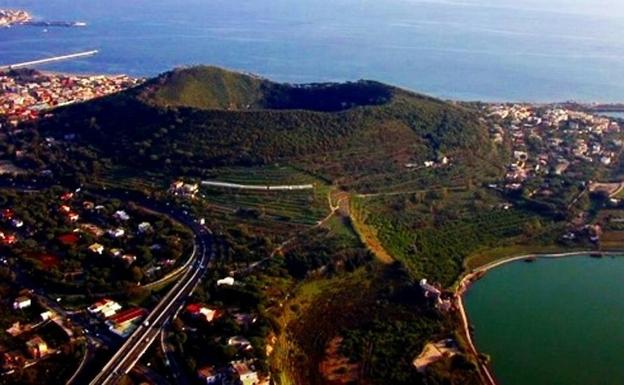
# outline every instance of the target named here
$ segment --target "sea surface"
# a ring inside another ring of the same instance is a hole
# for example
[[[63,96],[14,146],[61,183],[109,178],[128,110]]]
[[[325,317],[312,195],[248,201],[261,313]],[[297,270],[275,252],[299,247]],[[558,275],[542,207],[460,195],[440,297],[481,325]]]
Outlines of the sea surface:
[[[502,385],[613,385],[624,384],[624,366],[622,362],[624,351],[624,257],[594,259],[586,256],[547,260],[541,259],[533,263],[515,262],[493,269],[470,288],[465,299],[465,303],[469,319],[474,326],[474,333],[477,349],[491,356],[494,375]]]
[[[600,112],[599,114],[607,117],[619,119],[624,119],[624,112]]]
[[[31,11],[39,20],[86,21],[88,28],[15,27],[0,30],[0,63],[5,64],[98,48],[102,52],[96,57],[44,66],[47,70],[96,73],[123,73],[142,76],[152,76],[176,66],[204,63],[253,72],[282,81],[303,82],[339,80],[376,79],[445,98],[466,100],[561,101],[569,100],[611,102],[624,100],[624,2],[619,0],[233,0],[0,0],[0,7],[23,8]]]

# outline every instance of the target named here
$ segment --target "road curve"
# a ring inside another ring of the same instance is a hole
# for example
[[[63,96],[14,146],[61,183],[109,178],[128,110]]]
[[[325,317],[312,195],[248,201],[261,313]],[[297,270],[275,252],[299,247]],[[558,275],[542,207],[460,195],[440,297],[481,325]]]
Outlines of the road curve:
[[[206,269],[211,256],[212,240],[210,231],[195,223],[189,216],[179,214],[175,217],[194,231],[194,247],[192,255],[192,262],[176,284],[166,294],[148,315],[140,326],[130,336],[93,380],[89,385],[115,385],[125,374],[129,373],[159,334],[166,324],[174,315],[178,309],[191,294],[199,283]]]
[[[129,337],[92,381],[88,385],[113,385],[118,383],[122,376],[128,374],[147,350],[152,343],[184,304],[185,300],[189,297],[200,282],[214,254],[212,232],[199,224],[185,212],[173,207],[166,208],[149,199],[142,198],[135,202],[145,208],[170,216],[189,228],[194,233],[194,245],[191,258],[185,263],[186,267],[184,273],[174,286],[166,294],[146,317],[143,322]],[[35,192],[46,186],[23,186],[17,183],[0,180],[0,188],[7,188],[24,192]],[[128,198],[118,192],[112,191],[95,190],[91,192],[101,195],[118,198]]]

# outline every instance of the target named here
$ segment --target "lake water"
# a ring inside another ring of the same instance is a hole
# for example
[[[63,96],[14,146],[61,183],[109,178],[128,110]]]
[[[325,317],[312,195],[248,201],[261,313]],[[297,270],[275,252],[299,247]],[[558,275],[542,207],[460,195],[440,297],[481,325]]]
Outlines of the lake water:
[[[88,22],[90,27],[73,29],[21,27],[0,30],[0,62],[5,64],[84,50],[99,49],[102,53],[92,58],[49,65],[45,69],[79,72],[123,73],[150,76],[179,65],[205,63],[250,71],[283,81],[300,82],[372,78],[442,97],[457,99],[551,101],[573,100],[586,101],[624,101],[624,4],[619,0],[389,0],[46,0],[0,0],[0,6],[29,9],[39,18],[49,20],[79,20]]]
[[[624,384],[624,366],[622,362],[624,351],[624,257],[596,259],[585,257],[574,257],[554,260],[541,259],[533,263],[517,262],[505,265],[490,271],[468,291],[465,301],[468,316],[475,329],[475,343],[479,350],[491,356],[494,375],[502,385],[589,385]]]

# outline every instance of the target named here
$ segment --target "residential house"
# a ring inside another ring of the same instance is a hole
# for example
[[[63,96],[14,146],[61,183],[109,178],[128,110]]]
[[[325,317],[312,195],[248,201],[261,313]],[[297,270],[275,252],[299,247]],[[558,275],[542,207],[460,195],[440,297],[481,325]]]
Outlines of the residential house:
[[[101,314],[104,318],[108,318],[112,316],[122,309],[122,306],[118,303],[112,300],[108,299],[104,299],[95,303],[87,308],[88,311],[93,314]]]
[[[252,350],[253,348],[249,340],[242,336],[234,336],[229,338],[227,342],[228,346],[233,346],[241,350],[246,351]]]
[[[213,366],[206,365],[208,366],[204,366],[197,370],[197,375],[201,382],[207,385],[215,385],[220,384],[222,380],[221,375]]]
[[[235,283],[235,281],[233,277],[227,277],[217,281],[217,286],[233,286]]]
[[[72,222],[77,222],[79,218],[79,214],[73,211],[67,214],[67,218]]]
[[[110,331],[122,337],[125,337],[132,333],[138,326],[141,320],[147,313],[144,309],[139,308],[131,308],[121,312],[109,318],[106,323],[109,327]]]
[[[123,221],[127,221],[131,218],[130,217],[124,210],[119,210],[114,213],[113,217],[118,220]]]
[[[45,357],[48,353],[48,346],[46,342],[39,336],[35,336],[26,342],[26,347],[31,357],[35,359],[39,359]]]
[[[31,298],[24,296],[19,296],[21,297],[17,297],[13,303],[13,308],[17,310],[18,309],[24,309],[30,307],[32,303]]]
[[[73,198],[74,194],[71,192],[65,192],[60,196],[60,200],[65,202],[71,200]]]
[[[96,225],[88,223],[85,223],[80,225],[80,229],[96,237],[100,237],[105,233],[103,229],[102,229]]]
[[[125,235],[125,230],[122,228],[116,228],[114,229],[110,229],[107,231],[108,235],[114,238],[119,238]]]
[[[141,233],[147,233],[152,231],[152,225],[148,222],[143,222],[138,225],[138,232]]]
[[[129,266],[134,263],[137,259],[138,258],[134,255],[130,254],[125,254],[121,257],[124,262]]]
[[[259,385],[259,378],[258,373],[254,370],[252,368],[247,362],[241,361],[236,361],[231,363],[232,370],[239,378],[240,382],[244,385]]]
[[[94,253],[99,254],[101,255],[104,251],[104,246],[98,243],[95,243],[89,246],[89,250]]]

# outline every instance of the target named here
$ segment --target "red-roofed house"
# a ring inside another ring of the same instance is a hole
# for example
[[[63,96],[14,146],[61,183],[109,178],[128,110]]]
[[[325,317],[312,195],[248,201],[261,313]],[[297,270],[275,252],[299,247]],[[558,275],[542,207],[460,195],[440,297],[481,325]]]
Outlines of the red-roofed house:
[[[121,312],[109,318],[106,322],[109,326],[109,330],[118,335],[125,337],[129,335],[137,327],[139,322],[147,313],[144,309],[138,308],[132,308]]]
[[[1,240],[4,245],[11,245],[17,242],[17,239],[15,235],[11,234],[3,234],[3,236]]]
[[[195,315],[199,314],[200,311],[202,306],[199,304],[189,304],[188,306],[187,304],[186,311],[189,313]]]
[[[1,215],[3,220],[10,220],[14,218],[15,214],[15,212],[11,209],[8,208],[3,210]]]
[[[63,201],[68,201],[72,199],[74,194],[70,192],[65,192],[60,196],[60,200]]]
[[[59,242],[66,246],[71,246],[76,244],[79,240],[79,238],[77,234],[73,233],[69,233],[61,235],[57,238]]]
[[[142,317],[147,313],[144,309],[138,308],[133,308],[127,309],[116,314],[108,319],[107,322],[112,325],[119,325],[136,320]]]

